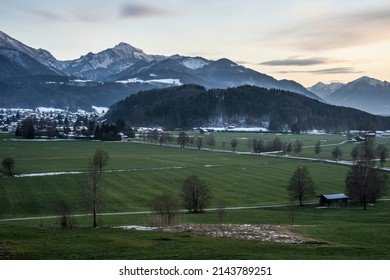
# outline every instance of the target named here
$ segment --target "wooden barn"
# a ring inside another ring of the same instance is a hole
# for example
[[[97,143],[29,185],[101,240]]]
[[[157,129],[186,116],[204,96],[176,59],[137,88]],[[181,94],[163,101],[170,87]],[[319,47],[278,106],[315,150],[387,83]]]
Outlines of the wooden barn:
[[[336,207],[347,206],[349,197],[347,196],[343,193],[338,193],[340,194],[323,194],[318,197],[320,198],[319,205],[321,206]]]

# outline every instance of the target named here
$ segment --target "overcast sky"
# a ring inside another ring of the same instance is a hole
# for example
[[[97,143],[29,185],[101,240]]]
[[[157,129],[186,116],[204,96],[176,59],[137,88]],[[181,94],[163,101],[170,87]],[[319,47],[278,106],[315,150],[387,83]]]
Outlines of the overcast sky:
[[[0,19],[0,30],[32,47],[47,49],[59,60],[74,59],[91,51],[95,53],[114,46],[120,42],[125,42],[142,49],[149,54],[200,56],[210,59],[228,58],[242,65],[272,76],[278,79],[292,79],[306,86],[310,86],[319,81],[326,82],[338,81],[347,82],[365,75],[382,80],[390,81],[390,1],[386,0],[235,0],[86,0],[51,1],[45,0],[1,0]]]

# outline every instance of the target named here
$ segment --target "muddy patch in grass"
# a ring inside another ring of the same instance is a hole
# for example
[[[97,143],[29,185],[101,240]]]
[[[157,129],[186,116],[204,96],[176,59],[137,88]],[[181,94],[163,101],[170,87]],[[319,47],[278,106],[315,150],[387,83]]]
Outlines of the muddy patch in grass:
[[[217,238],[229,238],[245,240],[252,240],[294,244],[316,244],[318,241],[304,237],[294,230],[294,226],[282,225],[268,225],[246,224],[188,224],[186,225],[178,225],[160,228],[152,227],[154,228],[129,226],[119,227],[120,228],[143,230],[157,230],[172,233],[185,233],[189,235],[205,236]]]
[[[307,240],[301,236],[299,236],[290,229],[289,226],[275,225],[265,225],[243,224],[192,224],[188,225],[178,225],[165,228],[164,231],[175,233],[187,232],[192,234],[220,238],[229,238],[247,240],[267,241],[274,242],[296,244],[305,243]]]

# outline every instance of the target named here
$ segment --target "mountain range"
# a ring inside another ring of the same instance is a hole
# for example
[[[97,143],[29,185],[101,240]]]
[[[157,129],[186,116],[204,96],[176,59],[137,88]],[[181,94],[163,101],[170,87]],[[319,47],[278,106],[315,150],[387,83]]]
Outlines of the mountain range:
[[[316,94],[328,103],[336,105],[345,106],[354,108],[375,114],[386,115],[390,115],[390,83],[386,81],[382,81],[364,76],[347,84],[337,83],[325,84],[319,83],[307,89]]]
[[[390,86],[388,82],[382,82],[372,78],[363,77],[347,84],[327,84],[319,83],[307,89],[297,82],[289,80],[278,80],[270,76],[242,66],[226,58],[211,60],[200,57],[151,55],[126,43],[120,43],[112,48],[107,49],[97,53],[89,53],[77,59],[64,61],[57,60],[49,51],[30,47],[0,31],[0,107],[21,107],[34,108],[38,106],[46,106],[64,108],[89,108],[93,105],[98,106],[109,106],[126,97],[139,91],[188,84],[197,84],[209,89],[223,89],[249,85],[270,89],[274,88],[298,93],[307,97],[332,104],[356,108],[375,114],[390,115]]]
[[[0,106],[4,107],[17,106],[33,107],[37,106],[64,106],[71,107],[75,106],[86,107],[93,105],[109,106],[121,99],[138,91],[184,84],[199,84],[209,89],[235,87],[243,85],[253,85],[268,88],[277,88],[296,92],[315,99],[321,99],[306,89],[301,85],[293,81],[285,80],[278,81],[272,77],[241,66],[228,59],[210,60],[200,57],[150,55],[137,48],[125,43],[121,43],[113,47],[97,53],[89,53],[77,59],[65,61],[58,60],[48,51],[30,47],[0,31],[0,94],[1,98]],[[107,90],[107,86],[112,90],[105,95],[95,93]]]
[[[332,94],[336,91],[341,87],[345,85],[346,84],[340,83],[335,83],[325,84],[321,82],[319,82],[314,85],[310,87],[309,87],[306,89],[314,93],[318,96],[325,100]]]

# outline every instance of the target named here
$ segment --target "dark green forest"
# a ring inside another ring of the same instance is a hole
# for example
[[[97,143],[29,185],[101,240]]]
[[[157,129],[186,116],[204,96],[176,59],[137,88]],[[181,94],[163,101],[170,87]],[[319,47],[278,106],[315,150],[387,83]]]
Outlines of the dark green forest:
[[[120,119],[130,122],[132,126],[161,126],[167,128],[189,128],[202,126],[223,125],[250,126],[265,126],[274,131],[281,131],[291,129],[295,132],[313,129],[325,130],[329,132],[334,132],[359,129],[378,130],[390,129],[390,117],[377,116],[351,108],[330,105],[295,93],[276,89],[268,89],[251,86],[243,86],[235,88],[207,90],[203,87],[195,85],[185,85],[183,86],[145,91],[130,96],[112,106],[106,115],[110,121],[114,122]]]

